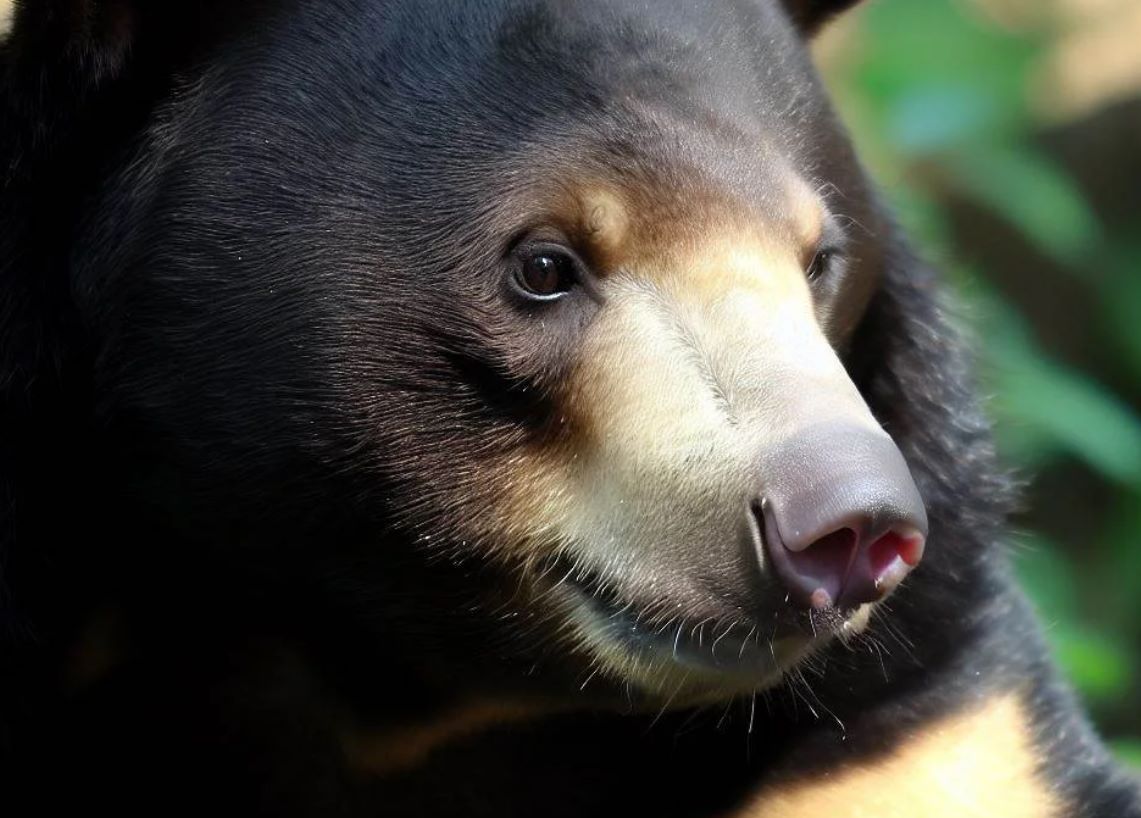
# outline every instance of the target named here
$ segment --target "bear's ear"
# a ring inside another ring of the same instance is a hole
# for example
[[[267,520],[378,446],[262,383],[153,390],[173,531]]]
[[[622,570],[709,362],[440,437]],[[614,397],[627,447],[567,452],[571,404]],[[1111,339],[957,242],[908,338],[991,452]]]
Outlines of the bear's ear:
[[[860,0],[782,0],[790,16],[800,31],[807,36],[812,36],[830,19],[845,10],[857,4]]]

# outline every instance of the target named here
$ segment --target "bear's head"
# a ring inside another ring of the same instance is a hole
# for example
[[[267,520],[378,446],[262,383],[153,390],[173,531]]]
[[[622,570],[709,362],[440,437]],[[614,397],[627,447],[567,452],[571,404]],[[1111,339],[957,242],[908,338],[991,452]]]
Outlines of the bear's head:
[[[175,598],[261,592],[294,621],[335,623],[311,638],[337,642],[351,625],[359,658],[417,676],[493,685],[530,676],[546,691],[591,690],[657,705],[718,699],[767,686],[815,649],[861,630],[875,608],[920,561],[929,531],[923,501],[892,433],[893,401],[939,406],[938,392],[885,391],[873,401],[858,374],[859,361],[888,353],[861,351],[869,307],[883,290],[895,239],[815,78],[804,41],[843,2],[444,2],[255,3],[238,11],[201,4],[96,4],[75,54],[89,78],[81,93],[86,153],[78,187],[74,236],[57,254],[90,382],[91,425],[105,459],[107,508],[133,508],[136,566],[198,565]],[[15,24],[55,38],[69,24],[28,13]],[[226,574],[225,592],[200,584]],[[921,391],[921,372],[898,376]]]

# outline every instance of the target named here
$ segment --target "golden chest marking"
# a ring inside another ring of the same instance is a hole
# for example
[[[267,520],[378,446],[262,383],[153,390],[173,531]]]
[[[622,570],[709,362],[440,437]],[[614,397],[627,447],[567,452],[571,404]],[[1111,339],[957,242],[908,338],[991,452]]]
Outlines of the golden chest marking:
[[[1058,798],[1040,776],[1024,708],[1014,694],[989,700],[982,707],[946,718],[914,734],[887,758],[865,765],[853,764],[821,779],[773,788],[759,793],[747,807],[728,818],[942,818],[1048,818],[1065,815]]]

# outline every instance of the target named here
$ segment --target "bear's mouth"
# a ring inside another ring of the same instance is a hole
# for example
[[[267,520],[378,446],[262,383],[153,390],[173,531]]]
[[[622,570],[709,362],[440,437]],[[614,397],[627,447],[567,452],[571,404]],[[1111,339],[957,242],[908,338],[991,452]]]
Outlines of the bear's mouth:
[[[711,691],[728,689],[739,693],[770,686],[805,657],[837,636],[843,638],[861,631],[870,613],[869,605],[846,613],[833,608],[825,611],[801,611],[785,606],[761,616],[728,615],[679,615],[680,604],[663,599],[640,603],[619,591],[599,574],[562,556],[552,561],[553,590],[562,598],[580,635],[592,654],[602,654],[604,663],[619,666],[619,673],[659,687],[663,677],[687,676],[691,681],[701,680]]]

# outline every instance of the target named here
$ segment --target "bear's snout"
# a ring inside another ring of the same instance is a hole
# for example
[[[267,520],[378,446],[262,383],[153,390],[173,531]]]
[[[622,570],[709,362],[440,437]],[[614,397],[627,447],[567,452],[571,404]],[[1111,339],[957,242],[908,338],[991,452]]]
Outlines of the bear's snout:
[[[925,509],[907,464],[891,439],[878,430],[844,425],[812,428],[766,453],[762,464],[763,488],[750,507],[763,545],[759,556],[789,592],[790,603],[814,609],[833,607],[848,609],[881,599],[892,591],[921,558],[928,529]]]

